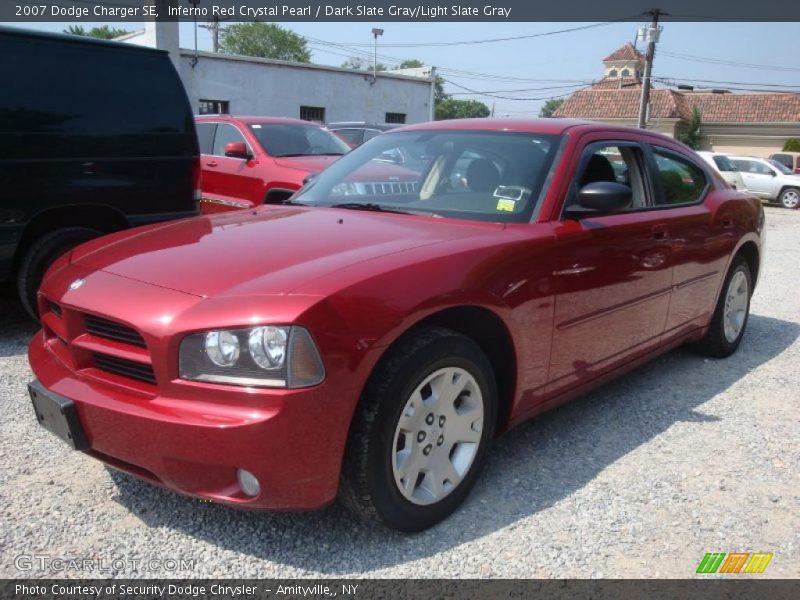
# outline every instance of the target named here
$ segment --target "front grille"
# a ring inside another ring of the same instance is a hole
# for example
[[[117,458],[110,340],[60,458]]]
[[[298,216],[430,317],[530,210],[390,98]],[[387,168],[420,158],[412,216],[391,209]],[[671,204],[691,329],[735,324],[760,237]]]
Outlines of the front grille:
[[[146,344],[142,337],[138,332],[131,328],[116,322],[92,315],[85,314],[85,330],[93,335],[145,348]]]
[[[389,182],[367,183],[365,185],[365,191],[367,195],[411,194],[417,192],[418,182]]]
[[[95,353],[93,356],[95,367],[101,370],[125,377],[134,379],[155,385],[156,381],[155,376],[151,365],[128,360],[104,354]]]

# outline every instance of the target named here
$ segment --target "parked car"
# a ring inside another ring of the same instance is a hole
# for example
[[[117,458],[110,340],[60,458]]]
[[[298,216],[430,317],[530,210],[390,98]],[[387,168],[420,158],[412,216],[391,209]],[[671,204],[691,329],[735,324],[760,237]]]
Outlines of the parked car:
[[[236,506],[263,509],[315,509],[340,497],[357,515],[403,531],[428,528],[455,510],[474,484],[495,436],[679,345],[692,342],[709,355],[722,358],[735,352],[746,329],[750,300],[760,272],[764,215],[760,200],[730,189],[713,169],[675,140],[651,132],[582,121],[473,119],[422,124],[381,135],[330,165],[286,204],[199,218],[87,243],[60,260],[47,274],[39,298],[43,328],[30,343],[29,358],[36,379],[30,388],[39,423],[74,446],[122,471],[188,495]],[[423,143],[430,162],[416,181],[389,187],[361,185],[373,171],[383,153]],[[606,155],[619,156],[627,171],[616,173]]]
[[[697,154],[701,157],[716,170],[719,172],[722,177],[733,189],[742,190],[746,190],[742,176],[738,171],[738,169],[728,155],[716,152],[698,151]]]
[[[361,121],[350,121],[348,122],[336,122],[330,123],[326,126],[344,141],[352,148],[356,147],[378,135],[401,126],[397,124],[377,123],[373,123]]]
[[[745,186],[749,192],[770,202],[779,202],[784,208],[796,209],[800,203],[800,175],[792,174],[790,170],[779,162],[767,159],[752,157],[730,156],[741,173]]]
[[[108,233],[135,226],[197,214],[199,195],[199,154],[190,106],[184,88],[167,53],[131,45],[0,27],[0,54],[3,58],[3,81],[0,96],[0,180],[3,189],[0,204],[0,280],[15,280],[24,307],[35,318],[37,290],[44,272],[54,260],[81,242]]]
[[[800,152],[790,152],[786,152],[776,153],[769,156],[769,158],[782,164],[795,174],[800,174]]]
[[[267,117],[236,117],[228,115],[196,116],[198,135],[202,157],[202,213],[211,213],[252,207],[266,203],[279,203],[288,198],[303,185],[308,177],[324,169],[349,150],[348,146],[324,127],[303,120]]]

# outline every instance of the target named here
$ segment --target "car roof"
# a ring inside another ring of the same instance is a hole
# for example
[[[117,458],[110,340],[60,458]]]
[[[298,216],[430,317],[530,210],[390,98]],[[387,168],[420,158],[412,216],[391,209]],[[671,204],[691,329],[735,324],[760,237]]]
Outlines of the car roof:
[[[403,125],[399,124],[381,123],[360,121],[344,121],[340,122],[331,122],[326,125],[330,128],[369,128],[381,130],[388,130],[397,128]]]
[[[248,116],[238,116],[227,114],[219,114],[211,115],[207,114],[205,115],[195,115],[195,120],[200,121],[233,121],[245,124],[268,124],[277,123],[301,125],[309,126],[324,127],[318,123],[299,119],[280,117]]]
[[[5,36],[18,37],[28,39],[76,44],[91,45],[129,51],[162,54],[168,54],[167,50],[161,50],[135,44],[131,44],[112,40],[106,40],[77,35],[49,32],[45,32],[13,27],[0,26],[0,36]]]
[[[674,138],[649,130],[641,130],[629,127],[585,120],[553,118],[525,119],[499,118],[476,118],[474,119],[461,119],[437,121],[404,126],[391,132],[423,131],[430,130],[461,130],[536,133],[554,135],[560,135],[571,129],[579,129],[586,132],[605,132],[636,133],[644,136],[664,139],[674,142]]]

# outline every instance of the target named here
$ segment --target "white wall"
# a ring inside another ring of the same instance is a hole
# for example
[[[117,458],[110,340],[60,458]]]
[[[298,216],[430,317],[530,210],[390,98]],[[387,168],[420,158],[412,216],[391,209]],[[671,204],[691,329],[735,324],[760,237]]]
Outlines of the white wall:
[[[374,85],[370,74],[331,67],[305,67],[299,64],[265,59],[239,57],[233,58],[200,51],[197,63],[192,67],[194,53],[183,49],[181,53],[180,72],[195,114],[199,107],[199,99],[226,100],[230,103],[230,112],[235,115],[300,117],[300,105],[324,107],[326,122],[354,120],[384,122],[387,111],[407,114],[406,124],[431,120],[431,81],[427,80],[379,74]]]

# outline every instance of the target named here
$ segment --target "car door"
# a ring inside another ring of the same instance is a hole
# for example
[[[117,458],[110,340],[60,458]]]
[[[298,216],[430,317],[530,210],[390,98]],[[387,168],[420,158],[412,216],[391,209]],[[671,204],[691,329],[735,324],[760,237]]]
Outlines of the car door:
[[[734,161],[739,168],[746,188],[748,191],[764,198],[774,198],[775,196],[773,189],[774,185],[775,176],[771,170],[764,164],[759,161],[747,159],[735,159]]]
[[[648,165],[652,175],[654,204],[652,211],[666,227],[672,260],[672,293],[664,334],[664,341],[706,324],[713,312],[716,296],[733,242],[734,215],[721,211],[713,212],[704,200],[712,193],[731,194],[726,188],[714,188],[713,179],[700,163],[676,149],[651,144]]]
[[[643,147],[634,140],[611,141],[593,141],[584,147],[560,221],[555,224],[554,270],[553,275],[555,297],[553,343],[547,393],[562,391],[592,379],[606,370],[659,343],[665,324],[671,291],[672,271],[668,232],[661,213],[648,209],[652,203],[652,189]],[[632,189],[632,203],[626,210],[613,214],[586,216],[569,216],[568,207],[577,202],[577,189],[596,180],[623,183]]]
[[[225,156],[225,146],[231,143],[244,143],[250,149],[253,156],[252,148],[238,127],[230,123],[216,123],[211,154],[202,156],[203,165],[204,213],[219,212],[239,208],[248,208],[263,202],[260,192],[263,186],[255,168],[255,160]],[[208,184],[204,183],[208,177]]]

